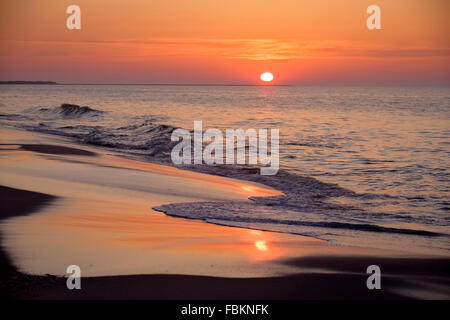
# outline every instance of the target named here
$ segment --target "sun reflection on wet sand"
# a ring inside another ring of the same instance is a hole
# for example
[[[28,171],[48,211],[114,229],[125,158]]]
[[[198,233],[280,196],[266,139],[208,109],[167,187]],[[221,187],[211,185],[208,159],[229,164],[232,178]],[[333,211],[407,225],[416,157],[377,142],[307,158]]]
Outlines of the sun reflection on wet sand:
[[[260,241],[255,241],[255,246],[258,250],[263,251],[267,251],[268,249],[268,248],[265,241],[264,241],[258,240]]]

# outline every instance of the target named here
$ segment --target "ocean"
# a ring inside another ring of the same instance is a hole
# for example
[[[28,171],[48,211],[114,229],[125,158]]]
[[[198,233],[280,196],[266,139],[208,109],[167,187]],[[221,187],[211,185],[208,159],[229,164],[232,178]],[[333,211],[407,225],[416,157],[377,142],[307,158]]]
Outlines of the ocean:
[[[223,165],[216,167],[204,165],[185,166],[186,169],[249,180],[266,184],[284,192],[286,196],[252,199],[253,203],[211,202],[180,204],[169,204],[155,208],[169,215],[203,220],[210,223],[305,235],[330,241],[338,245],[349,245],[449,255],[450,245],[449,227],[450,223],[450,88],[390,87],[208,86],[151,85],[1,85],[0,90],[0,126],[72,137],[76,141],[93,145],[140,160],[171,165],[170,154],[173,144],[169,139],[175,128],[193,129],[194,120],[202,120],[204,129],[275,128],[280,130],[280,170],[276,176],[261,176],[249,166]],[[65,103],[88,107],[60,107]]]

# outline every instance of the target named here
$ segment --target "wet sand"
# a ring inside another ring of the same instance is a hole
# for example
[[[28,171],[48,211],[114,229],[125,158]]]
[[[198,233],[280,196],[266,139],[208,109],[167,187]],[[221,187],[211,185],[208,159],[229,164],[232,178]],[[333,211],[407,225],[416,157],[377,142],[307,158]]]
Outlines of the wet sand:
[[[281,194],[276,190],[254,183],[212,176],[121,158],[90,147],[78,145],[64,138],[2,129],[0,133],[0,175],[2,212],[0,228],[2,240],[1,263],[2,296],[31,299],[345,299],[428,298],[449,299],[449,257],[427,256],[352,247],[335,246],[326,242],[306,237],[238,228],[224,227],[197,221],[169,217],[150,208],[166,203],[213,200],[249,201],[247,197]],[[82,290],[68,290],[65,284],[65,267],[71,264],[81,265],[82,273]],[[380,265],[382,272],[382,290],[367,290],[365,269],[371,264]]]

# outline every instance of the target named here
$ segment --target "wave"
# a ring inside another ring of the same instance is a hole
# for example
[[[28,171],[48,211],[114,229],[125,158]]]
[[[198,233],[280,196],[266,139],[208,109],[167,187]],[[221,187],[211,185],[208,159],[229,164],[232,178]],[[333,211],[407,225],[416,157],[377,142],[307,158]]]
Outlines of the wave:
[[[269,197],[251,197],[252,203],[240,202],[198,202],[167,204],[152,208],[170,216],[201,220],[210,223],[222,225],[277,232],[289,233],[309,236],[338,243],[355,244],[355,239],[361,238],[369,238],[368,233],[396,236],[418,236],[426,238],[448,237],[448,234],[417,228],[417,221],[421,221],[423,226],[428,223],[433,226],[433,221],[427,221],[426,217],[413,217],[406,215],[400,217],[396,214],[368,211],[362,208],[330,202],[329,200],[338,197],[345,197],[356,198],[364,196],[335,184],[321,182],[315,178],[281,170],[274,176],[262,176],[253,168],[244,166],[238,167],[196,165],[198,166],[185,166],[185,169],[261,183],[281,191],[285,195]]]
[[[91,108],[87,106],[81,106],[73,104],[64,103],[58,107],[50,109],[51,108],[41,108],[40,107],[39,112],[49,114],[58,114],[64,117],[74,118],[79,117],[80,117],[87,114],[95,116],[101,115],[105,111],[96,110]]]
[[[289,219],[282,219],[278,216],[275,218],[267,218],[267,208],[238,202],[198,202],[194,203],[183,203],[171,204],[153,207],[153,209],[164,213],[170,216],[201,220],[208,222],[213,221],[219,221],[226,225],[229,222],[233,222],[246,223],[249,228],[252,228],[252,224],[264,225],[268,227],[262,230],[273,231],[277,229],[273,225],[305,226],[311,227],[371,232],[379,232],[397,234],[417,235],[435,237],[444,235],[439,233],[425,230],[387,227],[368,223],[350,223],[334,221],[312,221],[298,220],[299,216],[296,216],[297,220]],[[298,228],[296,233],[303,234],[301,228]],[[314,219],[316,215],[311,214]],[[303,213],[303,215],[308,215],[308,213]]]
[[[0,119],[12,121],[19,120],[29,120],[30,118],[26,116],[18,114],[10,114],[0,113]]]
[[[120,127],[118,128],[96,125],[70,125],[54,128],[42,123],[38,126],[24,126],[25,129],[38,132],[66,136],[74,139],[79,142],[104,147],[116,149],[127,152],[138,152],[145,155],[155,157],[167,157],[172,149],[174,144],[171,140],[171,134],[175,127],[156,123],[152,121],[145,121],[145,123],[126,130]]]
[[[27,109],[23,114],[0,114],[0,119],[4,123],[20,129],[63,136],[72,138],[79,142],[129,152],[136,152],[154,157],[167,158],[175,143],[171,141],[171,134],[176,127],[160,123],[161,118],[150,116],[139,116],[126,119],[119,119],[105,111],[92,108],[91,107],[65,103],[57,107],[44,107]]]

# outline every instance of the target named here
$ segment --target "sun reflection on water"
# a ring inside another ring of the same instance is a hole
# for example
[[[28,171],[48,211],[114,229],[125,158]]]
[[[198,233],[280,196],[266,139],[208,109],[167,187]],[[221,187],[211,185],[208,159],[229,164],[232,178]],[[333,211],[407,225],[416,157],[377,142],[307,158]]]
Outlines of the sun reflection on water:
[[[268,249],[268,248],[265,241],[261,241],[261,240],[259,241],[255,241],[255,247],[260,251],[267,251]]]

